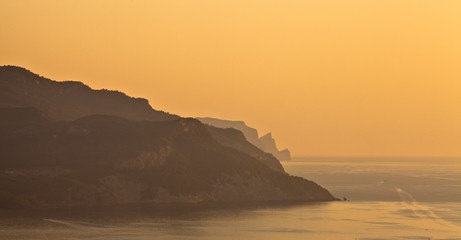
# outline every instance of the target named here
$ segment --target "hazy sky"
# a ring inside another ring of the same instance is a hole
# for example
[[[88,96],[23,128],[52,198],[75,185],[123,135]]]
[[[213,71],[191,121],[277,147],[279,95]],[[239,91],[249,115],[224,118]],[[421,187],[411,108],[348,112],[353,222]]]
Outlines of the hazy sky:
[[[295,155],[402,156],[461,156],[461,1],[389,0],[206,0],[176,0],[150,1],[144,0],[52,1],[0,0],[0,65],[18,65],[55,80],[79,80],[93,87],[121,90],[132,96],[148,98],[152,107],[185,116],[204,116],[246,121],[248,125],[258,128],[262,134],[270,130],[281,148],[289,147]]]

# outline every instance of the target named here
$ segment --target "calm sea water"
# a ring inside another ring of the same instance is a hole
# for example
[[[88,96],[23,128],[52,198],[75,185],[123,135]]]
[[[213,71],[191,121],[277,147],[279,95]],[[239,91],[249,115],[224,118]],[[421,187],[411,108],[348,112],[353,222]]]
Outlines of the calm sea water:
[[[72,210],[49,212],[22,212],[0,211],[0,239],[163,239],[342,239],[360,239],[364,240],[393,239],[428,239],[461,240],[461,159],[376,159],[300,158],[289,162],[284,162],[284,166],[290,174],[302,176],[315,181],[329,189],[336,197],[347,197],[350,201],[319,203],[282,204],[269,206],[191,206],[187,207],[167,206],[141,206],[112,209],[96,209]]]

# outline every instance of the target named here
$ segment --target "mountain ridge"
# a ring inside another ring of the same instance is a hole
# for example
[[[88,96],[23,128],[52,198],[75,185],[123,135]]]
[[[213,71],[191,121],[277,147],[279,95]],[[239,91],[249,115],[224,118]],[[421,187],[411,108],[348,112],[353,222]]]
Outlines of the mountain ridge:
[[[314,182],[287,174],[278,160],[247,142],[242,133],[236,130],[207,127],[197,119],[181,117],[152,109],[145,100],[140,109],[137,101],[123,94],[115,93],[116,98],[104,91],[94,90],[79,82],[63,83],[73,95],[57,98],[60,88],[55,86],[57,82],[37,76],[29,71],[0,67],[0,88],[0,103],[0,208],[37,208],[114,205],[148,202],[153,203],[186,203],[236,201],[329,201],[336,200],[328,191]],[[97,106],[90,105],[87,96],[100,102]],[[78,95],[83,92],[97,91],[95,97],[90,94]],[[109,110],[98,111],[102,106],[111,106]],[[38,77],[45,82],[34,83]],[[130,112],[129,106],[139,107]]]
[[[139,120],[151,120],[156,121],[177,119],[179,116],[162,111],[155,110],[149,104],[148,99],[131,97],[120,91],[103,89],[97,90],[93,89],[81,82],[75,81],[55,81],[35,74],[25,68],[14,66],[1,66],[0,71],[0,106],[33,106],[46,111],[55,119],[62,120],[73,120],[82,116],[94,114],[105,114]],[[49,101],[50,98],[56,101]]]

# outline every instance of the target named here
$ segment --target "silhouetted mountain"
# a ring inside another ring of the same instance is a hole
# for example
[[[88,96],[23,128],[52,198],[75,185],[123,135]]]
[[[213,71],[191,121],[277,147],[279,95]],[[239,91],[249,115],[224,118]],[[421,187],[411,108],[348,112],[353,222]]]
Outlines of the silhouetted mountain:
[[[44,112],[55,120],[72,120],[94,114],[100,114],[111,115],[133,120],[144,120],[157,121],[179,119],[179,116],[155,110],[151,107],[146,99],[130,97],[123,93],[118,91],[100,90],[94,90],[82,83],[74,81],[58,82],[40,76],[20,67],[12,66],[2,66],[0,69],[0,107],[34,107]],[[230,147],[239,145],[240,143],[230,144],[226,142]],[[245,152],[251,156],[254,152]],[[233,139],[230,135],[227,140]],[[240,150],[245,151],[247,148]]]
[[[120,92],[104,90],[93,90],[80,82],[57,82],[41,77],[21,67],[0,67],[0,208],[104,205],[146,202],[256,201],[285,200],[325,201],[334,199],[329,192],[313,182],[286,174],[278,160],[249,143],[239,131],[232,129],[222,129],[206,126],[197,120],[185,118],[152,109],[145,99],[131,98]]]
[[[0,111],[2,115],[9,116],[0,120],[0,207],[45,207],[85,205],[104,205],[145,202],[177,202],[291,200],[321,201],[334,200],[329,192],[313,182],[297,177],[290,176],[281,171],[275,171],[260,161],[249,155],[231,148],[223,146],[215,141],[205,126],[195,119],[181,119],[169,121],[134,121],[106,115],[94,115],[71,121],[50,121],[34,108],[5,108]],[[214,129],[218,131],[234,131],[237,135],[242,133],[232,130]]]
[[[238,130],[242,132],[247,140],[249,142],[263,151],[271,154],[280,160],[291,160],[291,155],[288,149],[283,150],[279,151],[276,145],[275,141],[270,133],[265,135],[260,138],[256,129],[248,126],[242,121],[236,121],[224,120],[212,118],[196,118],[203,123],[216,127],[221,128],[233,128]]]
[[[49,114],[53,119],[62,120],[74,120],[81,117],[94,114],[103,114],[117,116],[129,119],[138,120],[148,120],[157,121],[178,119],[180,117],[164,112],[155,110],[151,107],[146,99],[138,98],[132,98],[121,92],[106,90],[94,90],[81,82],[71,81],[59,82],[48,79],[35,74],[21,67],[9,66],[2,66],[0,69],[0,107],[34,107]]]

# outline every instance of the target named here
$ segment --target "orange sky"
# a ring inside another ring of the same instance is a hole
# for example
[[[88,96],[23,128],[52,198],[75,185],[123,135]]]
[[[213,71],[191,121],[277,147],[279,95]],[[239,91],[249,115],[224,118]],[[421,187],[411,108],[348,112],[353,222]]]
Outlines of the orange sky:
[[[0,65],[19,65],[55,80],[79,80],[95,88],[119,89],[132,96],[149,98],[152,107],[185,116],[205,116],[244,121],[263,132],[271,131],[281,147],[289,147],[295,155],[387,156],[461,156],[461,1],[389,0],[384,1],[356,0],[221,0],[168,0],[160,1],[134,0],[64,1],[0,0]]]

